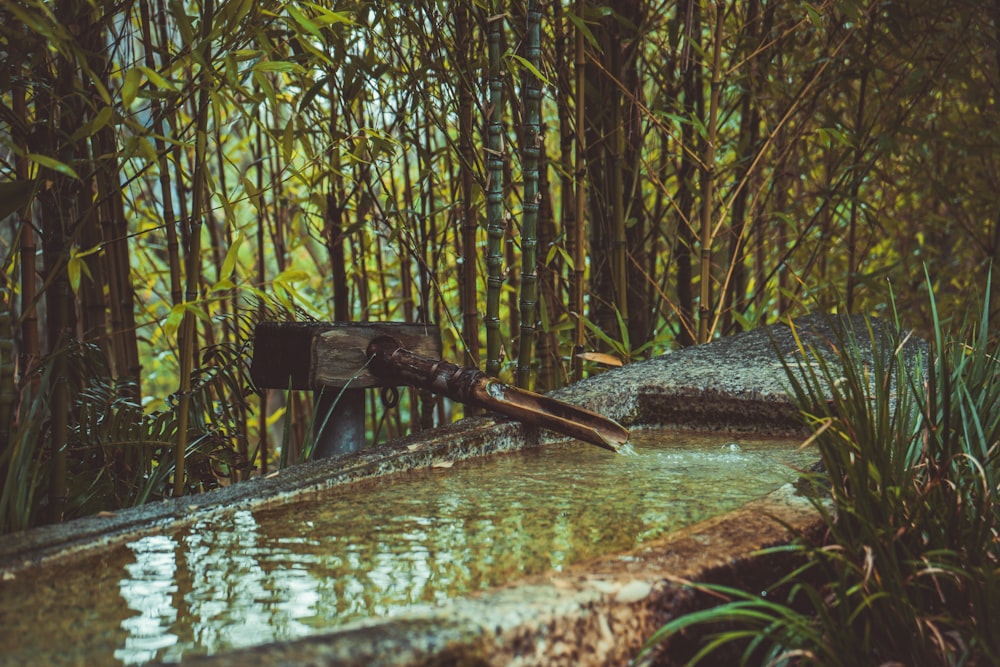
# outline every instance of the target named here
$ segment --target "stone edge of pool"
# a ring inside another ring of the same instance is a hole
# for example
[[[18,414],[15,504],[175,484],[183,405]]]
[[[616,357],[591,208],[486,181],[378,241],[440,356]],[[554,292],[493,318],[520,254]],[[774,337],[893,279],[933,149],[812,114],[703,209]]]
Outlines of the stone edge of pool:
[[[788,529],[808,531],[819,525],[815,510],[788,485],[742,508],[675,533],[630,552],[574,566],[561,573],[527,579],[485,593],[462,597],[440,608],[411,608],[389,618],[361,621],[324,634],[210,656],[190,657],[184,663],[212,665],[445,665],[449,664],[542,665],[626,664],[653,630],[692,603],[693,593],[682,582],[695,580],[754,585],[767,583],[767,565],[752,555],[759,549],[789,541]],[[53,562],[71,562],[144,535],[170,530],[214,514],[298,501],[326,488],[395,472],[534,446],[552,436],[516,424],[479,416],[345,457],[295,466],[270,477],[203,494],[165,501],[101,517],[90,517],[7,536],[0,547],[0,580],[31,575],[31,571]],[[788,325],[774,325],[612,370],[553,393],[557,398],[594,410],[629,425],[655,425],[691,429],[792,435],[801,431],[799,416],[785,390],[786,374],[780,359],[795,359],[798,347]],[[830,326],[849,324],[866,342],[862,319],[812,316],[794,321],[800,338],[820,351],[833,349],[836,333]],[[876,340],[881,340],[880,324],[875,320]]]

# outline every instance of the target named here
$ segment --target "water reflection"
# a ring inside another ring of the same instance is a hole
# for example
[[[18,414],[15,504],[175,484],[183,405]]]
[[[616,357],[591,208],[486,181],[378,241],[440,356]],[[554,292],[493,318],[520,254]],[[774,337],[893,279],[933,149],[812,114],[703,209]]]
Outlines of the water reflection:
[[[125,566],[126,576],[118,582],[119,593],[130,609],[138,613],[121,621],[121,629],[125,631],[124,646],[114,651],[114,656],[125,665],[137,665],[153,660],[159,652],[177,643],[177,635],[169,630],[177,619],[177,611],[173,603],[173,596],[178,591],[175,579],[177,542],[170,536],[147,536],[127,546],[134,553],[135,561]]]
[[[130,608],[138,613],[120,622],[125,634],[124,645],[115,651],[115,656],[123,665],[136,665],[156,659],[178,662],[186,652],[207,653],[308,634],[315,624],[320,596],[318,581],[300,564],[283,562],[280,547],[272,548],[268,539],[260,534],[253,513],[239,510],[230,516],[199,522],[177,537],[149,536],[128,545],[136,561],[125,566],[126,575],[119,583],[119,592]]]

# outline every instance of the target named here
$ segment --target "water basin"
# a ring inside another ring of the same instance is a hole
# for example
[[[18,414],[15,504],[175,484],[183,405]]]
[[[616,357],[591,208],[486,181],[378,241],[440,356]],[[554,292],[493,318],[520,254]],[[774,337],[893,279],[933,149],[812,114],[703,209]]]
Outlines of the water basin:
[[[139,537],[111,551],[65,566],[45,568],[44,576],[20,575],[0,585],[0,664],[144,664],[310,636],[361,619],[391,616],[414,605],[432,604],[608,554],[627,551],[677,529],[740,506],[797,477],[796,469],[810,461],[786,439],[751,438],[639,429],[632,434],[637,456],[620,456],[582,443],[567,442],[334,488],[295,504],[209,517],[172,532]]]

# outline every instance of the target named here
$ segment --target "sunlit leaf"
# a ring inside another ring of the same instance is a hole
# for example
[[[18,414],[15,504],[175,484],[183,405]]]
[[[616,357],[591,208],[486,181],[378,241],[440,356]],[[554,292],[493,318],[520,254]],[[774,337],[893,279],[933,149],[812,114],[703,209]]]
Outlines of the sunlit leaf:
[[[287,61],[264,61],[253,64],[253,70],[260,72],[299,72],[303,71],[301,66],[295,63]]]
[[[175,337],[178,329],[183,319],[186,309],[186,303],[178,303],[173,306],[163,324],[164,335],[169,338]]]
[[[357,25],[346,12],[336,12],[316,3],[309,2],[300,3],[312,9],[317,13],[314,19],[326,25],[338,24],[351,25]]]
[[[123,108],[128,109],[132,104],[136,97],[142,77],[142,71],[136,68],[126,70],[124,77],[121,90],[122,102]]]
[[[308,281],[312,275],[305,271],[301,270],[288,269],[278,274],[273,280],[274,283],[281,283],[286,285]]]
[[[528,60],[516,54],[512,54],[509,56],[522,67],[526,69],[540,81],[547,86],[551,84],[547,78]]]
[[[243,239],[242,232],[237,232],[233,240],[232,244],[228,250],[221,269],[219,273],[221,279],[229,279],[232,275],[234,271]]]
[[[598,363],[608,366],[619,367],[623,365],[622,361],[617,357],[609,354],[598,352],[584,352],[576,354],[575,356],[581,359]]]
[[[151,84],[162,90],[173,91],[177,91],[177,86],[172,82],[163,77],[160,73],[146,66],[140,66],[140,70],[144,73]]]
[[[31,161],[36,163],[41,166],[48,168],[73,178],[79,180],[79,176],[73,168],[66,164],[49,156],[33,153],[28,153],[26,157]]]
[[[804,7],[811,23],[818,29],[823,29],[824,27],[822,15],[811,3],[804,3]]]
[[[101,108],[95,116],[75,131],[70,138],[70,142],[76,142],[82,139],[90,137],[95,134],[109,123],[113,116],[113,111],[111,107],[106,106]]]
[[[291,3],[287,3],[284,8],[297,24],[308,32],[317,37],[322,38],[322,34],[319,27],[311,20],[295,7],[295,5]]]

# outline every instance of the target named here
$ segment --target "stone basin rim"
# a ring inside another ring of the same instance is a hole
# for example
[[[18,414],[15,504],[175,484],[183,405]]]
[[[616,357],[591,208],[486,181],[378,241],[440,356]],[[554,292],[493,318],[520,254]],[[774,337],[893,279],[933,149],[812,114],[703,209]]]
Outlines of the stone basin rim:
[[[691,607],[696,596],[685,581],[706,581],[754,586],[773,582],[773,566],[756,554],[760,549],[787,543],[795,532],[811,533],[823,524],[811,502],[797,495],[792,485],[787,485],[738,509],[673,532],[626,553],[610,555],[456,599],[436,608],[407,608],[388,618],[360,620],[311,637],[184,659],[184,663],[207,665],[528,665],[626,665],[649,635],[671,618]],[[785,387],[785,371],[780,359],[798,352],[789,328],[776,325],[622,367],[554,392],[557,398],[603,414],[631,427],[659,426],[706,431],[794,436],[806,432]],[[59,559],[82,557],[148,532],[173,528],[217,512],[284,504],[333,486],[387,474],[397,463],[408,469],[429,467],[444,459],[459,460],[537,446],[552,439],[549,434],[480,416],[349,456],[289,468],[273,478],[249,482],[211,493],[166,501],[109,517],[85,519],[15,535],[0,545],[0,570],[6,578]],[[826,317],[796,320],[800,336],[822,348],[833,337]],[[855,326],[861,319],[839,320]]]

